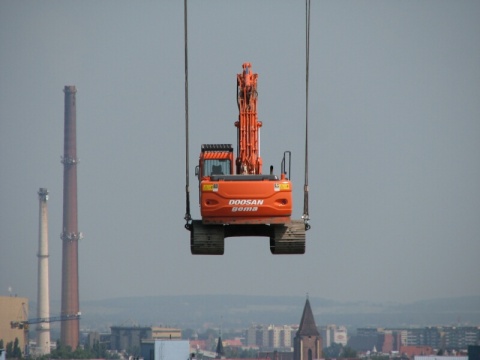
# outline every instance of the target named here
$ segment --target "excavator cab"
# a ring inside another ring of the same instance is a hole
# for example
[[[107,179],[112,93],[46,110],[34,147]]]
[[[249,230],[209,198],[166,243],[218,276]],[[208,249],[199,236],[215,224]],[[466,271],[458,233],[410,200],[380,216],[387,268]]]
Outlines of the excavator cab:
[[[201,152],[199,160],[199,164],[196,169],[196,174],[200,182],[204,178],[210,177],[213,175],[229,175],[233,173],[233,147],[229,144],[203,144],[201,148]]]

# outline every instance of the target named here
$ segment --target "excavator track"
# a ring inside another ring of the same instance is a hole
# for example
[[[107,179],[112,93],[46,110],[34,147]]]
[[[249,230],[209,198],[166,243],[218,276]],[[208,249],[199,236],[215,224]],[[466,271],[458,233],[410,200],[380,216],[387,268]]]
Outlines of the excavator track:
[[[223,225],[203,225],[201,220],[193,220],[190,235],[190,246],[192,255],[224,255],[224,229]]]
[[[225,237],[252,236],[270,236],[270,250],[273,255],[305,254],[305,243],[306,235],[305,224],[303,220],[294,220],[286,224],[258,225],[231,225],[227,226],[219,225],[204,225],[201,220],[193,220],[191,225],[190,242],[191,251],[192,255],[224,255],[224,249]]]
[[[306,236],[305,231],[305,224],[303,220],[292,220],[291,223],[280,225],[272,225],[272,234],[270,237],[270,252],[275,255],[298,254],[305,254],[305,242]]]

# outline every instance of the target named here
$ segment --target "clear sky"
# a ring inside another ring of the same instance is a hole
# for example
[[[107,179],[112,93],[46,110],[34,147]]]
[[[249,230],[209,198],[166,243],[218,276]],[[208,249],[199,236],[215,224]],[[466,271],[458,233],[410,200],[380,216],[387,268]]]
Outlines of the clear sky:
[[[302,295],[319,296],[336,300],[409,301],[431,298],[480,294],[480,1],[312,1],[310,64],[310,160],[309,169],[311,229],[308,233],[305,256],[271,256],[267,238],[227,238],[224,257],[191,256],[188,232],[184,229],[185,199],[183,1],[22,1],[4,0],[0,2],[0,296],[12,292],[36,301],[38,234],[38,189],[45,186],[49,191],[50,297],[60,300],[63,167],[59,160],[63,153],[64,85],[77,86],[78,221],[85,238],[79,243],[80,299],[86,300],[125,296],[205,294]],[[261,146],[265,169],[272,163],[278,171],[284,149],[293,152],[294,218],[300,218],[303,208],[305,93],[305,9],[303,1],[238,1],[190,0],[189,5],[189,74],[191,138],[190,151],[193,218],[199,218],[197,189],[193,171],[202,143],[236,143],[236,75],[247,60],[259,75],[259,119],[263,122]]]

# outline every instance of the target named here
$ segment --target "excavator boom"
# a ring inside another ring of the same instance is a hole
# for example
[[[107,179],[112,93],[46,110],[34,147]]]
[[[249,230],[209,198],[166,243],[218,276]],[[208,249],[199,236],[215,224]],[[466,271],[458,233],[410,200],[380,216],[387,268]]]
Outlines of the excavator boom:
[[[258,74],[251,72],[251,63],[244,63],[242,67],[244,72],[237,74],[237,101],[239,112],[239,118],[235,125],[237,128],[237,142],[238,146],[236,163],[237,169],[237,174],[262,174],[262,161],[260,155],[259,132],[262,125],[257,116],[257,84]]]

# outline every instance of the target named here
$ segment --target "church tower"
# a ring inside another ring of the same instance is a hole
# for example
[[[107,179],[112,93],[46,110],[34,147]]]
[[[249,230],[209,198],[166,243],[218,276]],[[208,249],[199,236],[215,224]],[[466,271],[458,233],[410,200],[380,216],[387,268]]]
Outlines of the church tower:
[[[307,297],[299,328],[294,339],[294,360],[310,360],[321,359],[322,355],[322,340],[316,326],[308,297]]]

